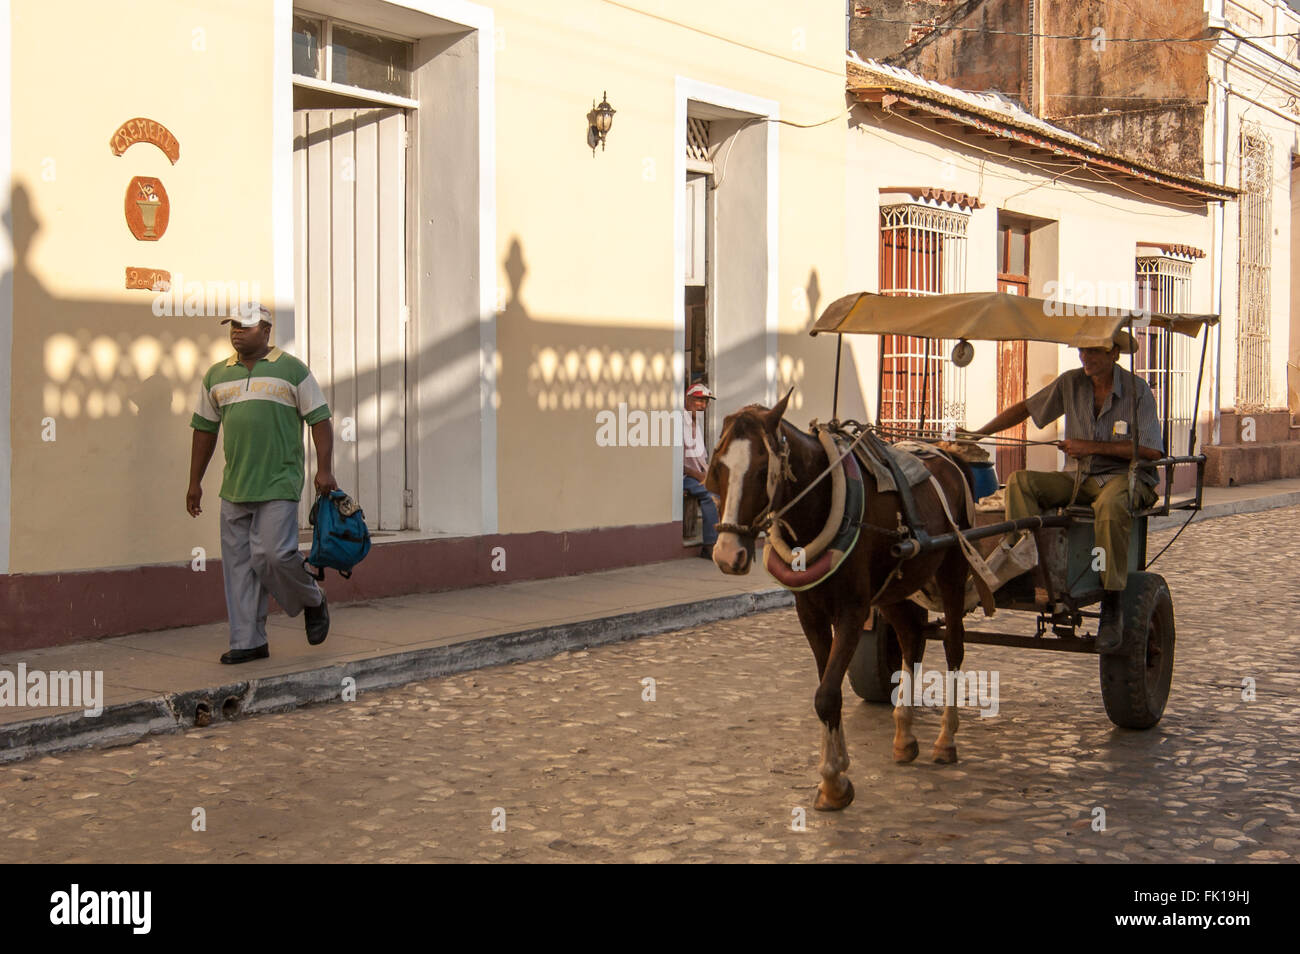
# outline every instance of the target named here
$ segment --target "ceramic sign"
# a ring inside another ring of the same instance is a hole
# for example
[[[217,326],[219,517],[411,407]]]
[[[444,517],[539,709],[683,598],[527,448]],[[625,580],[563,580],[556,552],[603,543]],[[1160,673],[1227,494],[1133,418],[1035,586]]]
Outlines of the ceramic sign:
[[[156,146],[165,154],[172,164],[176,163],[179,157],[179,143],[175,136],[160,123],[143,117],[137,117],[122,124],[114,134],[110,141],[110,148],[115,156],[120,156],[132,145],[138,142],[147,142]]]
[[[156,241],[165,233],[169,218],[169,200],[161,182],[157,177],[135,176],[128,185],[125,198],[125,216],[128,227],[136,239],[143,241]]]

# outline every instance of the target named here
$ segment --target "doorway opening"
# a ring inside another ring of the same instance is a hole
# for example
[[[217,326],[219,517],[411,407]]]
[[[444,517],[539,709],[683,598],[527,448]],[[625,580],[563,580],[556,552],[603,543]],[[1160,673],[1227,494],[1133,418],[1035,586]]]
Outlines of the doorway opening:
[[[713,182],[713,165],[710,152],[710,122],[690,116],[687,122],[686,158],[685,273],[682,291],[685,317],[685,382],[687,390],[697,383],[713,389],[711,264],[710,244],[713,237],[710,194]],[[696,546],[703,542],[703,526],[699,501],[683,492],[683,546]],[[693,429],[682,428],[684,436],[696,435],[695,442],[708,443],[708,436],[713,432],[712,401],[702,415],[703,420],[695,419]],[[686,466],[698,466],[698,458],[693,459],[692,440],[682,449]]]
[[[415,41],[300,12],[293,18],[294,78],[293,148],[295,308],[299,351],[321,385],[333,414],[335,475],[341,487],[363,505],[371,531],[406,530],[413,496],[408,488],[407,408],[408,299],[407,286],[408,129],[416,110],[412,69]],[[300,524],[305,527],[313,493],[300,504]],[[316,459],[307,440],[308,487]]]
[[[1030,287],[1029,222],[999,211],[998,215],[997,288],[999,292],[1028,296]],[[997,413],[1001,412],[1027,398],[1027,343],[1022,340],[997,342]],[[1026,469],[1027,464],[1026,446],[1020,445],[998,446],[996,453],[996,471],[1004,479],[1015,471]],[[1023,421],[1002,435],[1024,441],[1027,436],[1027,424]]]

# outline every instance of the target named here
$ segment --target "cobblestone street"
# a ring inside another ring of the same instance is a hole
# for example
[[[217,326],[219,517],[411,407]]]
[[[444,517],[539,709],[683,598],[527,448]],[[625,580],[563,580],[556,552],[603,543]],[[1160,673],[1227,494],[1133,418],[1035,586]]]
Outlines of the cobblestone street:
[[[1296,861],[1300,846],[1300,675],[1297,671],[1296,565],[1300,562],[1300,507],[1218,519],[1190,527],[1155,566],[1171,584],[1178,632],[1173,692],[1162,723],[1146,733],[1114,729],[1102,711],[1096,657],[970,646],[966,667],[1000,671],[1000,713],[991,719],[963,711],[956,766],[923,761],[940,725],[937,711],[921,710],[916,720],[923,760],[901,767],[890,760],[892,725],[888,708],[860,702],[845,683],[845,727],[857,799],[844,813],[812,812],[820,728],[812,707],[816,670],[792,608],[540,661],[500,667],[361,696],[355,701],[254,718],[104,751],[81,751],[0,767],[0,861],[327,861]],[[1255,679],[1256,700],[1241,698],[1245,678]],[[1092,829],[1095,808],[1105,809],[1105,831]],[[206,831],[191,830],[196,808],[204,811]],[[655,701],[642,701],[646,678],[654,679]],[[1153,554],[1172,534],[1152,535]],[[791,827],[806,812],[806,831]]]

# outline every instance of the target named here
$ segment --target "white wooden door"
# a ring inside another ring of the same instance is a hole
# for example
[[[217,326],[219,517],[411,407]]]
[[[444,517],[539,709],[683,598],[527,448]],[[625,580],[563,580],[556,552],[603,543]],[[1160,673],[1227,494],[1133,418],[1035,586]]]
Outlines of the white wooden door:
[[[406,398],[406,221],[406,118],[402,109],[308,109],[295,111],[294,162],[296,309],[299,349],[321,385],[333,413],[335,475],[341,487],[361,504],[371,529],[401,529],[405,526]],[[309,481],[301,513],[303,527],[314,492]],[[308,476],[315,472],[314,452],[308,444]]]

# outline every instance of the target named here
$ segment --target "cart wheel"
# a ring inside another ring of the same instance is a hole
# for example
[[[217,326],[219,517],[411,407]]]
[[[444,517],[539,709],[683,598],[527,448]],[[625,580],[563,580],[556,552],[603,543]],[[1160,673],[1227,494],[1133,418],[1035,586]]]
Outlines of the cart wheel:
[[[1100,676],[1102,696],[1107,714],[1116,726],[1134,729],[1147,729],[1157,724],[1162,716],[1171,686],[1174,659],[1175,627],[1172,600],[1165,580],[1158,573],[1132,572],[1129,576],[1123,599],[1125,622],[1121,651],[1100,657]]]
[[[902,655],[895,632],[880,614],[876,612],[874,626],[863,630],[855,653],[848,668],[850,683],[855,693],[865,701],[889,704],[894,684],[890,678],[902,668]]]

